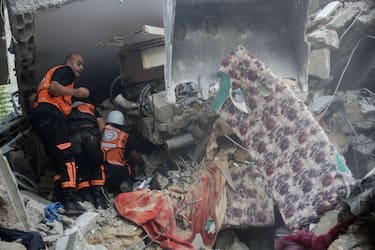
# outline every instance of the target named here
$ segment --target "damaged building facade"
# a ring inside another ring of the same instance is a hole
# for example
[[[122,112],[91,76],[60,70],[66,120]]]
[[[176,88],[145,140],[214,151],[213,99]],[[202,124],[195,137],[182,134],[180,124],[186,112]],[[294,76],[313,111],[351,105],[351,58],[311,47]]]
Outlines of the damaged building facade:
[[[284,2],[278,1],[165,0],[152,3],[144,1],[28,1],[2,0],[2,35],[11,42],[2,44],[1,59],[9,64],[9,54],[15,55],[14,70],[1,66],[1,84],[9,83],[13,73],[18,85],[16,112],[1,124],[0,219],[0,249],[58,249],[354,249],[373,249],[375,241],[372,231],[374,224],[375,86],[375,4],[370,0],[350,1],[297,0]],[[104,117],[113,109],[120,110],[125,116],[126,126],[153,146],[148,154],[141,155],[146,165],[136,168],[136,177],[131,191],[109,196],[112,205],[107,209],[96,209],[87,202],[81,203],[88,211],[80,216],[66,216],[62,207],[52,201],[54,166],[31,126],[27,98],[37,87],[43,73],[50,67],[58,63],[72,50],[85,54],[86,70],[81,80],[92,82],[95,96],[101,104],[99,110]],[[16,232],[15,238],[10,239],[3,235]],[[61,40],[61,36],[71,37],[71,41]]]

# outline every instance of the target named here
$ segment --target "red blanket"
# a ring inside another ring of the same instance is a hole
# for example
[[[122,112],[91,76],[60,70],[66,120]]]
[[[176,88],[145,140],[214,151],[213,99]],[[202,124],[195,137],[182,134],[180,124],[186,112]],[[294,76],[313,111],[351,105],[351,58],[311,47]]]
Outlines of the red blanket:
[[[119,194],[114,201],[116,208],[120,215],[138,225],[143,227],[147,234],[164,249],[194,249],[191,244],[197,233],[201,234],[204,244],[209,247],[213,245],[221,225],[216,216],[216,206],[225,193],[224,188],[225,180],[217,166],[212,163],[208,168],[199,172],[197,180],[192,185],[181,201],[177,204],[169,195],[160,191],[152,190],[142,190],[126,193]],[[208,227],[214,223],[215,227],[214,232],[209,232]],[[185,226],[177,227],[177,220]]]

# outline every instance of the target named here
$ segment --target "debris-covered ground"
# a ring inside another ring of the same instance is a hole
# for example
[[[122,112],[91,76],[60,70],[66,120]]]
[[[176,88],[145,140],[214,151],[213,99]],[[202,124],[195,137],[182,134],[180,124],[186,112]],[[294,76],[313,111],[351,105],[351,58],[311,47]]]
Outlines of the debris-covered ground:
[[[89,211],[77,217],[67,217],[58,203],[51,203],[53,188],[53,174],[41,143],[32,131],[24,129],[29,127],[27,119],[6,125],[2,150],[0,178],[0,228],[9,228],[26,232],[37,231],[48,249],[90,249],[94,250],[117,249],[265,249],[328,249],[332,250],[357,249],[374,249],[375,241],[373,230],[375,223],[375,118],[374,67],[360,63],[359,58],[367,54],[373,59],[375,20],[375,4],[371,1],[311,1],[309,21],[306,31],[306,39],[311,43],[308,95],[301,90],[295,80],[278,76],[251,52],[240,45],[219,62],[220,87],[210,89],[210,100],[188,99],[196,93],[193,85],[180,89],[182,103],[173,116],[169,117],[170,106],[166,105],[159,110],[159,122],[155,123],[151,116],[133,121],[143,135],[148,135],[151,142],[158,144],[163,141],[165,135],[180,135],[181,130],[186,132],[184,136],[156,148],[152,154],[142,156],[146,165],[137,168],[133,191],[109,196],[112,205],[106,210],[96,210],[88,201],[82,204]],[[23,249],[31,242],[36,245],[41,240],[34,235],[29,235],[22,241],[10,242],[0,241],[0,249]]]

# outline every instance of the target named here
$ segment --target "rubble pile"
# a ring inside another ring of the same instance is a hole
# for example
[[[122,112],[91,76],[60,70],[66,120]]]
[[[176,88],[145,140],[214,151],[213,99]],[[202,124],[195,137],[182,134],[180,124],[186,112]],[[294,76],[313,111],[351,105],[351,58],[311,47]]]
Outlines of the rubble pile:
[[[307,27],[307,38],[311,45],[309,73],[309,107],[324,128],[330,139],[344,156],[355,177],[360,178],[364,177],[375,165],[373,157],[374,151],[374,125],[373,121],[374,103],[374,92],[372,75],[374,70],[371,66],[374,57],[373,52],[375,25],[375,8],[374,1],[331,1],[310,16],[311,20]],[[369,57],[369,61],[361,59]]]
[[[364,1],[332,1],[321,9],[312,14],[306,30],[306,36],[311,45],[311,51],[309,61],[309,94],[314,100],[317,96],[333,94],[334,95],[338,88],[343,89],[355,89],[366,84],[366,76],[372,75],[371,61],[373,57],[373,41],[375,17],[375,11],[373,1],[362,0]],[[369,61],[361,62],[358,60],[366,55]]]
[[[352,193],[347,203],[350,208],[349,214],[357,216],[358,221],[349,227],[348,231],[333,242],[328,249],[372,249],[374,245],[374,239],[370,232],[374,222],[374,206],[369,205],[374,196],[373,191],[373,185],[367,183],[368,179],[372,180],[371,173],[375,168],[374,152],[374,133],[375,129],[374,116],[375,99],[373,84],[373,61],[375,22],[375,8],[373,1],[328,1],[310,16],[311,20],[307,27],[307,38],[311,45],[309,72],[309,108],[321,125],[332,142],[344,157],[348,166],[355,177],[362,181]],[[335,214],[330,217],[324,217],[320,218],[320,224],[328,223],[327,230],[314,232],[317,235],[324,234],[341,220],[342,215]],[[341,213],[345,213],[345,209],[341,209]],[[364,181],[368,185],[363,185]]]
[[[52,249],[95,250],[118,249],[206,249],[214,247],[221,249],[274,249],[273,240],[277,238],[276,227],[282,227],[284,233],[275,246],[279,250],[300,244],[300,238],[310,239],[304,249],[322,246],[331,250],[346,249],[372,249],[375,244],[372,229],[375,224],[374,208],[375,186],[375,93],[366,85],[373,69],[353,63],[372,46],[375,20],[375,4],[371,1],[330,1],[310,16],[306,37],[311,44],[309,72],[309,97],[304,96],[295,79],[279,77],[250,51],[240,45],[221,62],[219,90],[203,102],[196,94],[195,87],[184,89],[186,95],[177,96],[177,106],[165,102],[163,92],[144,97],[143,107],[153,104],[153,109],[137,111],[138,119],[135,123],[143,136],[159,146],[152,155],[144,156],[145,167],[135,168],[136,178],[130,192],[123,192],[111,198],[113,206],[104,210],[96,209],[87,202],[82,203],[88,212],[76,217],[66,217],[60,205],[43,199],[39,195],[49,198],[53,187],[42,147],[27,147],[35,135],[27,133],[15,144],[7,145],[6,158],[1,158],[0,184],[0,221],[2,226],[35,231],[42,237],[45,244]],[[348,74],[357,76],[356,70],[365,76],[354,82]],[[246,229],[244,237],[240,237],[239,229]],[[171,138],[181,144],[174,148]],[[353,82],[352,89],[348,89],[348,80]],[[268,235],[260,233],[265,228]]]
[[[363,89],[354,91],[349,90],[338,92],[336,96],[332,99],[330,103],[326,103],[323,109],[327,109],[321,120],[323,126],[327,134],[331,140],[338,148],[344,156],[353,173],[358,179],[362,178],[375,167],[375,161],[374,157],[375,149],[375,122],[374,118],[375,106],[375,94],[367,89]]]

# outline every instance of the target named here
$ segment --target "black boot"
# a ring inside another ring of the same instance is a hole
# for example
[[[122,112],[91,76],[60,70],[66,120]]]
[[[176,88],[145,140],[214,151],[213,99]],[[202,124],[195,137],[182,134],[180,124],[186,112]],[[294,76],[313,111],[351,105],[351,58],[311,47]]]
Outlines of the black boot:
[[[92,191],[94,198],[95,203],[94,204],[96,209],[107,209],[110,205],[107,196],[103,187],[99,186],[92,186]]]
[[[78,203],[77,196],[73,195],[73,189],[69,188],[65,188],[63,189],[62,190],[63,197],[62,199],[62,203],[64,206],[65,214],[68,215],[79,215],[84,213],[85,211],[86,213],[86,209],[84,208]]]
[[[77,192],[81,202],[87,201],[94,205],[95,205],[95,200],[94,200],[92,192],[91,187],[85,187],[87,188],[78,189],[78,191]]]
[[[51,199],[54,202],[60,202],[62,199],[62,194],[61,181],[57,180],[58,181],[54,181],[54,188]]]

